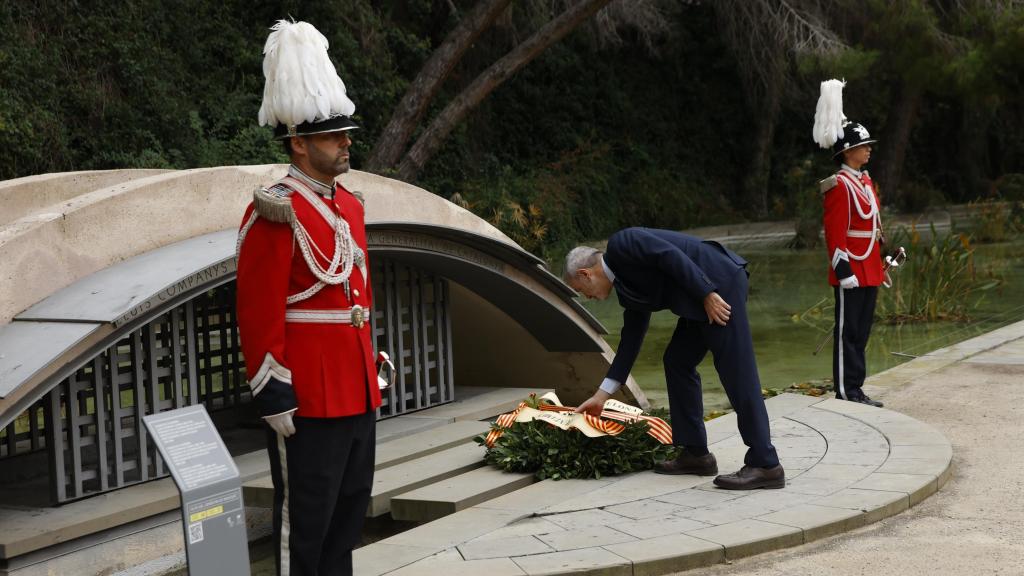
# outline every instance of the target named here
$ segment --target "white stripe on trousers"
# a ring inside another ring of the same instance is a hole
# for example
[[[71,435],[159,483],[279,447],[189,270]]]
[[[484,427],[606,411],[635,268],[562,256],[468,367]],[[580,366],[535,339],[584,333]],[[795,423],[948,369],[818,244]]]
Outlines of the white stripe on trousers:
[[[839,286],[839,306],[838,333],[835,339],[838,349],[838,386],[840,397],[844,400],[848,400],[845,390],[844,381],[844,358],[843,354],[844,350],[844,328],[845,306],[845,301],[844,297],[845,289]]]
[[[290,554],[289,541],[290,535],[289,502],[288,475],[287,459],[285,439],[283,435],[277,434],[278,451],[280,462],[283,496],[284,494],[281,515],[280,550],[280,576],[290,576]]]

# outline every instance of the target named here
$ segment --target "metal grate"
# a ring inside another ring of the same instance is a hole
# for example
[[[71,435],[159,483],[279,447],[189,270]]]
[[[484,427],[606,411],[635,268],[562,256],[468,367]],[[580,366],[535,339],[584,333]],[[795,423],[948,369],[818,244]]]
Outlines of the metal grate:
[[[151,444],[141,418],[146,415],[203,402],[211,413],[232,409],[250,401],[236,323],[234,281],[205,292],[154,317],[86,361],[0,433],[0,459],[47,450],[51,501],[61,503],[168,475],[162,461]],[[375,309],[371,317],[376,347],[390,353],[399,373],[396,384],[386,392],[377,418],[386,418],[452,401],[454,393],[448,283],[445,279],[396,262],[379,259],[373,269]]]
[[[395,385],[385,391],[378,418],[386,418],[452,401],[454,397],[454,382],[452,372],[452,346],[448,283],[445,279],[393,261],[385,260],[374,266],[371,275],[374,286],[374,300],[373,328],[377,350],[387,350],[399,374]]]
[[[52,500],[62,502],[168,475],[162,461],[151,445],[141,419],[145,415],[203,402],[211,412],[233,407],[249,398],[234,320],[234,284],[230,283],[210,290],[154,318],[105,349],[52,389],[43,400],[47,444],[56,448],[49,451]]]

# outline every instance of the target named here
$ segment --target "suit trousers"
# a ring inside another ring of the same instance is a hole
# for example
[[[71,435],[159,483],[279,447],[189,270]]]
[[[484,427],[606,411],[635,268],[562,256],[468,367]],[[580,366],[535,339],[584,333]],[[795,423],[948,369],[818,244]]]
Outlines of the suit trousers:
[[[866,376],[866,365],[865,352],[872,326],[878,293],[878,286],[847,289],[834,287],[836,301],[833,346],[833,380],[836,397],[844,400],[863,396],[862,386]]]
[[[284,576],[352,575],[352,549],[359,544],[372,489],[375,454],[375,412],[371,410],[363,414],[337,418],[294,418],[296,433],[287,439],[270,431],[268,437],[268,452],[274,489],[274,540],[278,574]]]
[[[746,307],[748,284],[746,269],[738,269],[734,281],[727,286],[719,286],[718,293],[731,307],[731,317],[725,326],[681,318],[663,357],[671,415],[674,444],[706,449],[707,439],[703,416],[702,387],[697,367],[710,349],[713,356],[714,365],[730,402],[737,414],[738,427],[742,438],[748,448],[744,463],[753,467],[773,467],[779,464],[777,453],[771,442],[768,416],[762,395]]]

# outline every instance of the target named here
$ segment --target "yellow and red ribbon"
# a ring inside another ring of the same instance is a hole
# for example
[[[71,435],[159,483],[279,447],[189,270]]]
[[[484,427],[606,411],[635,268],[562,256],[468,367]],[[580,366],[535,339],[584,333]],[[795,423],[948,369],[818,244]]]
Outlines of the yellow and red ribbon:
[[[505,430],[517,422],[541,420],[564,430],[574,428],[591,437],[608,435],[615,436],[624,431],[626,427],[620,422],[633,422],[643,419],[648,425],[648,434],[663,444],[672,445],[671,427],[663,419],[643,414],[641,410],[614,400],[607,400],[599,417],[584,413],[575,413],[575,408],[563,406],[556,395],[552,392],[541,396],[537,408],[532,408],[525,402],[521,402],[514,411],[500,415],[496,421],[496,427],[492,428],[485,439],[486,447],[491,448],[502,435]]]

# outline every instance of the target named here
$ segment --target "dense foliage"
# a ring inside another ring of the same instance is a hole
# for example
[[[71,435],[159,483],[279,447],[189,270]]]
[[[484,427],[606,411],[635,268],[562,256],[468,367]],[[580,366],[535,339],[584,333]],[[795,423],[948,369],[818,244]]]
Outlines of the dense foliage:
[[[668,32],[654,39],[626,28],[618,43],[599,42],[592,27],[582,28],[551,48],[491,95],[451,136],[418,177],[418,184],[468,207],[499,226],[528,249],[551,256],[578,239],[602,237],[626,224],[679,228],[749,217],[803,217],[813,223],[817,207],[815,182],[833,169],[827,155],[813,146],[809,133],[819,80],[834,76],[847,78],[847,113],[883,137],[876,155],[884,167],[887,136],[908,130],[899,188],[888,192],[904,208],[999,195],[1024,172],[1024,103],[1020,97],[1024,46],[1024,13],[1012,3],[954,3],[974,8],[959,12],[936,0],[834,2],[859,19],[836,13],[834,26],[849,50],[827,60],[787,54],[787,87],[774,120],[763,207],[755,209],[743,193],[758,105],[744,85],[739,53],[728,46],[710,2],[664,1]],[[331,40],[330,52],[357,105],[357,120],[365,127],[354,147],[355,168],[364,159],[412,77],[442,40],[472,0],[351,0],[332,2],[210,0],[100,2],[80,0],[41,0],[0,3],[0,180],[44,172],[127,167],[191,167],[283,161],[284,155],[255,120],[262,93],[262,45],[272,21],[288,16],[313,22]],[[517,3],[466,55],[434,104],[435,111],[537,25],[532,2]]]

